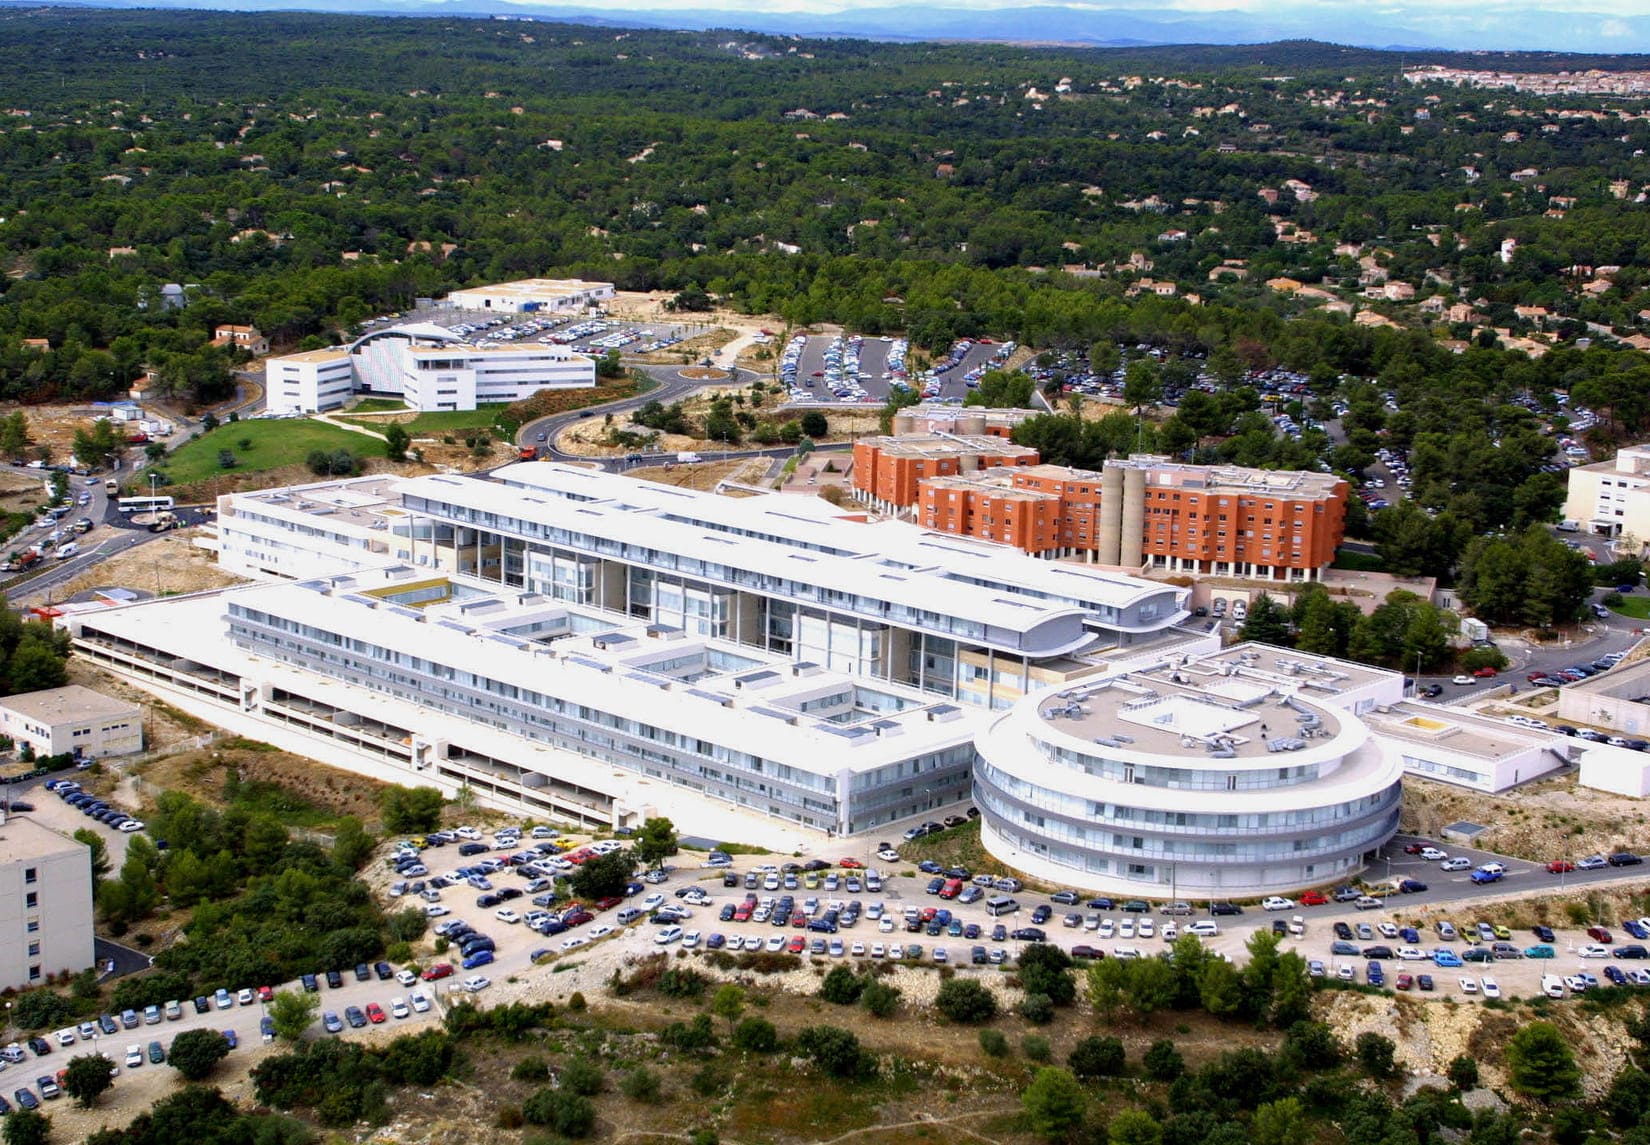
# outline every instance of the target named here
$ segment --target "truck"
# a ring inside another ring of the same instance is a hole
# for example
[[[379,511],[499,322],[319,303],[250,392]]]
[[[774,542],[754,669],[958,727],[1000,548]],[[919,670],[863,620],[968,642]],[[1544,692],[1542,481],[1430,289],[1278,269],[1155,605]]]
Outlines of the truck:
[[[106,493],[117,493],[119,490],[119,484],[117,480],[111,477],[104,480],[104,489]]]
[[[1556,527],[1559,531],[1570,533],[1575,533],[1580,531],[1580,522],[1572,519],[1565,519],[1558,523]]]
[[[152,533],[160,533],[181,527],[181,522],[174,512],[163,510],[157,514],[155,518],[148,526],[148,531]]]
[[[698,453],[690,451],[677,452],[676,459],[679,464],[690,464],[699,462],[702,459]]]
[[[524,461],[531,461],[537,459],[537,451],[536,447],[530,446],[521,446],[518,451],[518,459]]]

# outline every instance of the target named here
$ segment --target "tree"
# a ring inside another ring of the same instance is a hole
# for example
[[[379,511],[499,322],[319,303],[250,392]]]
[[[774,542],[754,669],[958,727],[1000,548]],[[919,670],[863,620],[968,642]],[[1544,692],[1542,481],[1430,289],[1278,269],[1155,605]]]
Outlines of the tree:
[[[370,855],[375,841],[364,829],[359,819],[351,814],[340,819],[335,830],[331,854],[334,862],[344,869],[352,872],[359,869]]]
[[[100,1054],[86,1054],[73,1057],[66,1068],[62,1082],[62,1089],[83,1108],[91,1108],[100,1096],[114,1084],[111,1073],[114,1063]]]
[[[1071,957],[1059,947],[1046,943],[1034,943],[1023,947],[1018,960],[1019,975],[1023,989],[1028,994],[1042,994],[1048,996],[1055,1005],[1062,1006],[1070,1005],[1075,999],[1076,986],[1071,970],[1073,963]]]
[[[798,1049],[829,1075],[841,1078],[856,1077],[865,1067],[864,1057],[857,1038],[852,1032],[838,1027],[824,1025],[805,1027],[799,1032],[796,1041]]]
[[[1108,1145],[1160,1145],[1164,1137],[1162,1126],[1148,1112],[1138,1109],[1127,1109],[1118,1113],[1108,1124],[1106,1140]]]
[[[818,410],[808,410],[803,413],[800,422],[800,429],[803,434],[816,440],[827,436],[829,432],[829,423],[825,414]]]
[[[1272,1102],[1264,1103],[1256,1107],[1249,1129],[1249,1140],[1255,1145],[1292,1145],[1301,1140],[1306,1127],[1304,1110],[1298,1097],[1289,1096]]]
[[[207,1028],[186,1030],[175,1037],[168,1055],[168,1063],[190,1082],[198,1082],[205,1079],[229,1052],[229,1044],[219,1031]]]
[[[1262,592],[1250,605],[1245,619],[1240,629],[1239,638],[1244,641],[1256,641],[1285,647],[1290,646],[1289,613],[1267,593]]]
[[[731,1033],[744,1011],[746,1000],[745,989],[734,983],[726,983],[717,990],[711,1001],[711,1012],[728,1023]]]
[[[636,863],[650,869],[659,867],[665,858],[678,853],[678,835],[671,820],[663,817],[649,817],[636,831],[632,839],[631,849]]]
[[[109,875],[112,866],[106,842],[99,834],[87,828],[79,828],[72,834],[75,840],[86,845],[89,849],[89,855],[95,895],[98,884]]]
[[[36,1110],[18,1109],[5,1117],[4,1122],[3,1134],[5,1145],[45,1145],[50,1135],[50,1119]]]
[[[1115,1037],[1094,1035],[1085,1038],[1074,1047],[1068,1058],[1068,1064],[1073,1074],[1080,1079],[1087,1079],[1120,1075],[1125,1069],[1125,1050],[1122,1041]]]
[[[385,443],[385,455],[390,461],[401,462],[406,461],[407,451],[411,443],[411,437],[407,430],[398,423],[393,423],[386,427],[384,435]]]
[[[1475,1059],[1468,1055],[1463,1054],[1456,1057],[1448,1065],[1446,1073],[1452,1084],[1459,1090],[1464,1092],[1477,1088],[1479,1081],[1479,1068]],[[1650,1076],[1645,1079],[1650,1082]]]
[[[267,1013],[272,1019],[277,1038],[289,1043],[297,1043],[304,1037],[320,1007],[319,994],[299,990],[276,992],[267,1006]]]
[[[1395,1044],[1388,1038],[1375,1032],[1363,1032],[1355,1040],[1355,1050],[1359,1063],[1370,1076],[1378,1080],[1383,1080],[1392,1076],[1396,1069]]]
[[[67,682],[66,657],[58,651],[49,640],[26,638],[19,643],[6,665],[6,690],[11,694],[61,687]]]
[[[732,1039],[735,1048],[747,1053],[770,1053],[777,1047],[778,1041],[777,1031],[772,1022],[760,1017],[749,1017],[739,1022],[733,1032]]]
[[[1063,1137],[1082,1125],[1087,1100],[1080,1084],[1068,1071],[1055,1067],[1044,1067],[1039,1070],[1022,1096],[1022,1106],[1034,1133],[1052,1140]]]
[[[425,786],[410,789],[392,785],[380,794],[381,820],[386,831],[393,833],[426,832],[435,830],[439,826],[441,810],[446,799],[438,789]]]
[[[935,997],[935,1007],[946,1017],[955,1023],[976,1024],[991,1020],[996,1015],[998,1008],[995,995],[981,983],[961,978],[953,978],[943,981]]]
[[[867,981],[856,974],[847,966],[839,964],[831,969],[823,981],[820,992],[820,997],[829,1002],[839,1005],[852,1005],[858,1003]]]
[[[21,995],[16,999],[13,1012],[13,1021],[22,1030],[42,1029],[61,1025],[74,1017],[75,1011],[69,1000],[51,990],[42,988],[30,991]]]
[[[635,858],[630,850],[620,850],[591,858],[575,870],[569,879],[574,895],[592,902],[598,898],[621,896],[630,880],[635,868]]]
[[[1171,1039],[1160,1039],[1153,1042],[1142,1058],[1142,1065],[1148,1077],[1158,1082],[1173,1082],[1185,1072],[1185,1061]]]
[[[1509,1083],[1516,1092],[1543,1102],[1574,1099],[1580,1095],[1580,1072],[1569,1047],[1556,1027],[1549,1021],[1532,1021],[1521,1027],[1508,1041],[1505,1052]]]
[[[544,1087],[533,1094],[522,1103],[523,1118],[530,1124],[549,1128],[565,1137],[581,1138],[589,1135],[595,1126],[596,1109],[586,1096]]]

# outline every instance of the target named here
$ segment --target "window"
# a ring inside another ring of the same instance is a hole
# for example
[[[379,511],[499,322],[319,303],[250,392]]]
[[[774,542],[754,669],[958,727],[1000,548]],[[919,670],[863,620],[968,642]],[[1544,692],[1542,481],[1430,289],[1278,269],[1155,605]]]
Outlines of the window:
[[[27,952],[29,957],[40,957],[40,943],[37,941],[29,943]]]
[[[26,868],[24,872],[24,878],[25,884],[33,884],[37,882],[37,868]]]
[[[28,892],[25,897],[25,906],[29,909],[36,909],[38,906],[38,892]]]
[[[28,974],[28,979],[32,982],[41,980],[42,974],[40,965],[36,964],[29,967]]]
[[[38,919],[31,919],[27,921],[26,929],[28,933],[35,933],[39,931],[40,923]]]

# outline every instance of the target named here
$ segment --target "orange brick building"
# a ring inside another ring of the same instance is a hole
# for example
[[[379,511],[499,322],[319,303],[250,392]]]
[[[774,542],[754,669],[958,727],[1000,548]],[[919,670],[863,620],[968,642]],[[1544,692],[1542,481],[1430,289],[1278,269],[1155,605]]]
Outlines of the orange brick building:
[[[880,437],[860,440],[854,446],[853,485],[856,497],[886,512],[897,512],[917,503],[920,483],[929,479],[976,472],[991,468],[1035,465],[1040,457],[1035,449],[1014,444],[1005,437],[938,433],[903,437]]]
[[[915,487],[890,479],[875,500],[898,509],[914,503],[916,523],[937,531],[1008,544],[1032,554],[1050,557],[1085,557],[1099,564],[1295,581],[1317,579],[1330,564],[1343,537],[1348,484],[1330,474],[1182,464],[1163,457],[1140,455],[1107,462],[1101,472],[1030,463],[979,471],[928,472],[917,477]],[[860,482],[861,449],[869,463],[865,472],[880,473],[880,453],[890,438],[861,442],[856,449],[856,488]]]

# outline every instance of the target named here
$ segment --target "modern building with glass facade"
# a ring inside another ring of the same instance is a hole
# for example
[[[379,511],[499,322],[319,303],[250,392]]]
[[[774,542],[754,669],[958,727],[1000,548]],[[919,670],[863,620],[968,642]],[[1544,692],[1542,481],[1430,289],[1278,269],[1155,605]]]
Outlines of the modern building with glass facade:
[[[1358,715],[1402,698],[1401,675],[1252,643],[1200,658],[1180,656],[1094,681],[1028,695],[979,734],[974,789],[985,845],[1000,861],[1042,880],[1117,896],[1213,898],[1264,895],[1348,879],[1398,830],[1403,762],[1396,750],[1371,736]]]
[[[226,728],[386,781],[470,790],[498,807],[620,826],[667,807],[702,831],[720,803],[825,833],[845,835],[955,805],[968,798],[975,733],[986,714],[900,685],[852,677],[736,644],[484,582],[394,566],[305,581],[261,584],[80,614],[67,620],[79,654]]]
[[[305,578],[395,560],[426,570],[450,572],[821,665],[825,668],[993,706],[1007,705],[1048,676],[1038,669],[1113,649],[1148,647],[1188,617],[1186,589],[1077,565],[1043,561],[1000,546],[929,532],[902,522],[870,522],[818,499],[782,496],[735,499],[655,484],[587,468],[538,462],[504,466],[489,478],[435,475],[390,483],[373,478],[220,498],[216,545],[224,568],[252,576]]]

